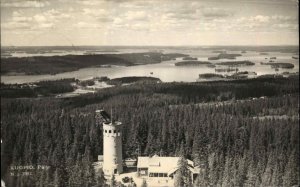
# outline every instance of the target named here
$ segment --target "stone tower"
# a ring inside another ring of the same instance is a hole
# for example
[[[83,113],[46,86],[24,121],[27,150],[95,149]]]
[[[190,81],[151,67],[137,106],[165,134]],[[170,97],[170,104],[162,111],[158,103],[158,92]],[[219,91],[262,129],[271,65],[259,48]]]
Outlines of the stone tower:
[[[122,147],[122,123],[117,121],[113,121],[112,119],[108,119],[106,115],[106,120],[104,120],[103,125],[103,171],[106,177],[110,178],[115,174],[121,174],[123,171]]]

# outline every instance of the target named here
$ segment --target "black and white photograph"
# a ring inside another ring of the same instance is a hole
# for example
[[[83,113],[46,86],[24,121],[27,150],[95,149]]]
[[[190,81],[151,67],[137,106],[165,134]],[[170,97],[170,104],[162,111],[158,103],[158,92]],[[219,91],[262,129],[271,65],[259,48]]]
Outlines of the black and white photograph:
[[[296,187],[300,186],[299,121],[299,0],[1,0],[1,91],[1,187]]]

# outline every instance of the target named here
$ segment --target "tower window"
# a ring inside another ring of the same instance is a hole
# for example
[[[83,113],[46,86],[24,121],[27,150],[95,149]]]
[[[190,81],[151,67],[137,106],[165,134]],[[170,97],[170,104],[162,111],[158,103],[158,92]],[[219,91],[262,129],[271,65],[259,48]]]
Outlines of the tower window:
[[[116,130],[114,130],[114,133],[116,133]]]
[[[107,133],[107,130],[105,130],[105,133]]]
[[[111,133],[111,130],[109,130],[109,133]]]

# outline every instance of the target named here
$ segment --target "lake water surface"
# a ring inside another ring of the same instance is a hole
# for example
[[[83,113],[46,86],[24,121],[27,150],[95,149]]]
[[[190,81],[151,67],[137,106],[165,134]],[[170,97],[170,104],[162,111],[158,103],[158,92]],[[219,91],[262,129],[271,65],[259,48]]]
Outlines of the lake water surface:
[[[1,82],[6,83],[24,83],[35,82],[43,80],[52,80],[66,78],[74,78],[82,80],[98,76],[106,76],[110,78],[114,78],[130,76],[150,76],[159,78],[164,82],[174,82],[172,81],[181,82],[192,82],[197,81],[199,74],[208,73],[215,73],[215,69],[204,66],[175,66],[174,64],[183,59],[179,58],[178,59],[155,64],[142,65],[125,67],[123,66],[113,66],[110,68],[104,68],[98,67],[86,68],[71,72],[67,72],[54,75],[28,75],[6,76],[1,76]],[[250,66],[238,67],[240,71],[252,71],[257,73],[257,75],[281,73],[284,72],[299,72],[299,59],[292,59],[292,56],[300,56],[290,53],[268,52],[268,55],[260,55],[259,52],[249,51],[246,53],[242,53],[242,56],[236,58],[235,60],[248,60],[254,62],[255,66]],[[188,54],[193,57],[197,57],[200,61],[208,61],[215,63],[225,61],[233,61],[231,60],[209,60],[206,58],[219,55],[208,50],[176,49],[164,50],[164,53],[179,53]],[[269,62],[269,57],[276,57],[275,62],[281,62],[292,63],[295,67],[292,69],[280,69],[277,72],[268,65],[261,65],[260,62]],[[241,51],[231,51],[227,53],[241,53]],[[132,52],[149,52],[147,51],[137,50],[139,51],[129,51]],[[129,52],[128,50],[123,52]]]

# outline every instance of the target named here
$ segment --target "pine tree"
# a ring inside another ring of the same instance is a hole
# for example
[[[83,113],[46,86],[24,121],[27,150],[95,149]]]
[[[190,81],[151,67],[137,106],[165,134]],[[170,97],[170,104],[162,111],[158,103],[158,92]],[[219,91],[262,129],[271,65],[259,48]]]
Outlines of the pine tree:
[[[148,185],[147,186],[147,181],[144,179],[141,187],[147,187]]]
[[[245,186],[249,187],[247,186],[251,187],[255,186],[255,182],[256,182],[257,175],[255,171],[255,166],[253,162],[254,161],[250,161],[249,167],[247,172],[246,177]]]
[[[283,172],[280,171],[280,166],[278,166],[278,164],[274,166],[273,175],[272,174],[271,184],[274,186],[282,186],[282,178]]]
[[[283,177],[283,185],[286,186],[299,186],[300,183],[299,178],[299,154],[296,153],[296,150],[294,150],[291,154],[288,161],[287,165],[285,169],[285,173]]]
[[[230,156],[226,156],[226,160],[225,163],[223,176],[222,181],[222,186],[231,186],[232,174],[231,166],[232,160],[231,162]]]
[[[58,167],[55,171],[54,175],[53,184],[54,182],[54,187],[60,187],[61,185],[61,178]]]
[[[90,153],[90,147],[88,146],[86,146],[86,148],[84,156],[82,160],[83,167],[83,176],[86,186],[90,186],[94,184],[95,184],[95,173],[92,160]]]
[[[96,184],[101,187],[104,186],[105,186],[106,182],[106,180],[104,176],[104,172],[103,172],[102,168],[100,168],[97,173],[96,176]]]
[[[275,162],[274,157],[272,151],[270,154],[269,152],[269,156],[268,160],[264,173],[262,175],[262,185],[265,186],[271,186],[272,179],[274,168],[275,163],[273,162]]]
[[[235,182],[235,186],[243,186],[245,182],[246,178],[246,171],[247,173],[246,166],[246,161],[245,156],[244,158],[240,158],[238,164],[238,168]]]
[[[117,182],[116,182],[115,178],[114,174],[110,180],[110,187],[115,187]]]
[[[175,186],[178,187],[184,187],[191,186],[192,180],[191,182],[191,177],[190,172],[188,168],[188,163],[185,157],[184,148],[183,143],[181,143],[180,153],[180,157],[178,161],[178,169],[176,173],[175,180]]]

